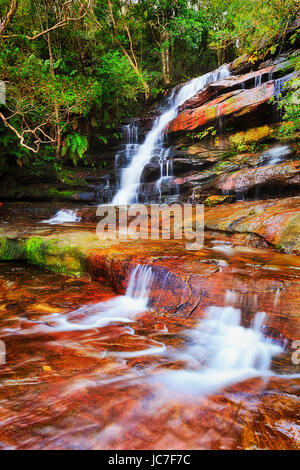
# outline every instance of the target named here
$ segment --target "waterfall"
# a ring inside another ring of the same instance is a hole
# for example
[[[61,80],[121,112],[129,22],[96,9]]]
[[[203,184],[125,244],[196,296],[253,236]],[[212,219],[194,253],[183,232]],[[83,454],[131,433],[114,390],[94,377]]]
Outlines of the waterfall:
[[[121,183],[121,178],[120,173],[124,167],[128,165],[131,161],[138,148],[138,127],[135,122],[122,127],[123,140],[125,143],[122,149],[116,154],[115,159],[115,167],[117,179],[117,185],[119,186]]]
[[[262,82],[262,76],[261,74],[255,77],[255,88],[259,86],[261,86]]]
[[[188,346],[182,354],[181,359],[185,359],[186,365],[185,370],[173,371],[161,377],[162,381],[177,391],[200,394],[213,393],[221,389],[254,377],[268,378],[273,374],[270,369],[273,356],[282,353],[282,347],[263,336],[265,313],[257,312],[249,328],[242,326],[242,311],[231,306],[219,307],[213,306],[208,308],[206,318],[191,331],[186,332],[189,337]],[[228,295],[227,300],[233,296]]]
[[[145,306],[147,306],[150,288],[152,283],[153,278],[152,269],[150,266],[144,265],[137,265],[131,274],[126,292],[126,296],[132,299],[141,299],[146,302]]]
[[[101,302],[91,306],[85,306],[78,309],[65,316],[58,314],[54,314],[44,318],[45,322],[51,322],[51,327],[59,331],[87,330],[95,328],[100,328],[115,323],[131,323],[135,315],[146,311],[148,306],[150,289],[153,279],[153,275],[151,266],[145,265],[137,265],[130,274],[127,290],[125,295],[115,297],[107,301]]]
[[[51,218],[47,220],[42,221],[41,223],[49,224],[51,225],[67,223],[79,222],[81,219],[77,215],[76,211],[68,209],[61,209]]]
[[[260,156],[264,159],[262,163],[265,167],[265,165],[273,165],[278,164],[284,161],[285,161],[286,156],[289,155],[289,151],[290,149],[288,145],[278,145],[269,149]]]
[[[151,131],[147,134],[143,144],[138,145],[132,156],[130,154],[130,162],[122,171],[121,175],[120,188],[113,199],[112,203],[116,205],[123,205],[138,202],[140,180],[144,168],[153,158],[157,157],[162,161],[166,162],[169,154],[169,149],[165,148],[165,130],[168,125],[177,115],[179,107],[186,101],[191,98],[205,88],[209,84],[230,76],[228,66],[223,66],[217,70],[192,80],[178,90],[174,89],[169,99],[166,107],[155,121]]]

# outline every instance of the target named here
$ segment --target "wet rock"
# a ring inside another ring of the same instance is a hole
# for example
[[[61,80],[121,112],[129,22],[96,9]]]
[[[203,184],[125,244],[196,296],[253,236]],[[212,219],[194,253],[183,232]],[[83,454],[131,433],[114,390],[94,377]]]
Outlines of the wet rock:
[[[95,202],[98,200],[97,193],[98,190],[94,188],[90,191],[88,191],[86,186],[84,188],[76,188],[64,187],[60,185],[57,186],[45,183],[45,184],[40,183],[34,184],[26,184],[22,185],[14,184],[13,185],[9,182],[2,182],[0,189],[0,197],[2,200],[37,201],[46,201],[44,200],[61,201]]]
[[[225,196],[215,195],[217,196],[211,196],[207,198],[204,202],[204,203],[206,206],[211,207],[222,204],[227,203],[232,203],[235,199],[235,195]]]
[[[158,180],[160,178],[161,170],[160,164],[155,162],[151,162],[146,165],[145,166],[141,176],[141,180],[143,183],[154,182]]]
[[[269,165],[256,168],[246,168],[228,175],[221,175],[214,183],[214,187],[220,191],[237,192],[237,191],[246,192],[256,187],[272,186],[276,188],[299,185],[300,183],[300,161],[289,161],[282,163],[273,165]]]
[[[195,159],[196,158],[191,158],[185,157],[187,158],[174,157],[173,162],[173,172],[174,176],[178,176],[179,177],[185,173],[198,170],[199,171],[211,165],[211,160],[203,158]]]
[[[220,117],[231,116],[237,117],[254,111],[260,106],[268,102],[274,94],[274,82],[269,82],[253,89],[243,91],[239,90],[228,93],[206,104],[195,109],[183,111],[170,124],[168,128],[168,132],[180,132],[197,129],[214,121]]]
[[[296,60],[300,55],[300,50],[283,54],[282,54],[276,58],[265,62],[260,65],[259,70],[261,70],[269,66],[274,66],[273,75],[274,77],[278,78],[293,72],[295,69]]]
[[[206,183],[215,179],[217,175],[214,171],[206,170],[207,171],[199,172],[192,172],[188,174],[181,177],[178,177],[174,178],[173,183],[181,187],[182,186],[188,183],[190,184],[193,183],[199,183],[206,184]]]
[[[248,202],[241,202],[229,205],[219,206],[212,209],[207,209],[205,216],[205,228],[213,230],[215,229],[235,233],[233,232],[253,233],[264,239],[278,249],[288,252],[292,252],[296,254],[300,254],[300,197],[294,197],[277,200],[256,201]]]
[[[182,106],[180,106],[178,111],[181,112],[188,109],[193,109],[199,107],[220,94],[228,93],[237,90],[241,89],[252,88],[259,83],[260,85],[264,82],[268,81],[275,68],[273,65],[264,69],[253,72],[240,76],[232,76],[219,81],[215,82],[211,84],[198,94],[193,97],[185,102]]]

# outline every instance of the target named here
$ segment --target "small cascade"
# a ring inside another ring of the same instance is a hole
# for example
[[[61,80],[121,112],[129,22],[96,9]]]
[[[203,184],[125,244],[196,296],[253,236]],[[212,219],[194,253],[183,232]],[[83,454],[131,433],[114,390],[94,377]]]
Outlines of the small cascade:
[[[274,94],[277,100],[281,99],[280,98],[281,93],[282,93],[285,82],[286,81],[282,78],[277,78],[279,79],[276,79],[274,84],[275,88],[275,90]]]
[[[51,218],[47,220],[42,221],[41,223],[43,223],[51,225],[69,223],[73,223],[78,222],[82,219],[81,218],[77,216],[77,212],[75,210],[67,209],[61,209]]]
[[[121,181],[123,168],[127,166],[131,161],[134,155],[138,148],[139,131],[138,127],[136,123],[132,123],[123,126],[122,129],[123,139],[124,143],[121,150],[117,153],[115,157],[116,183],[117,188],[120,188]]]
[[[261,74],[255,77],[255,88],[259,86],[261,86],[262,82],[262,76]]]
[[[113,188],[111,187],[110,178],[108,174],[100,179],[99,183],[97,186],[97,202],[100,204],[108,204],[111,200],[113,192]]]
[[[147,307],[149,295],[149,293],[153,279],[153,275],[151,266],[143,265],[137,265],[131,274],[126,292],[126,297],[133,299],[137,299],[142,300],[146,302],[145,307]]]
[[[177,115],[179,107],[186,101],[198,93],[211,83],[230,76],[228,66],[223,66],[217,70],[195,79],[189,82],[177,91],[177,87],[173,90],[165,108],[160,115],[155,121],[151,130],[146,136],[144,143],[140,145],[134,144],[135,148],[126,146],[125,155],[127,148],[130,152],[128,163],[123,168],[120,176],[120,188],[113,199],[112,203],[116,205],[124,205],[132,203],[141,202],[140,186],[141,178],[144,168],[151,160],[167,162],[168,158],[169,149],[166,145],[165,136],[165,130],[168,125]],[[158,190],[157,198],[161,200],[161,184],[155,186]],[[118,168],[120,165],[120,155],[117,156]],[[144,199],[143,202],[149,202]]]
[[[284,158],[290,154],[290,147],[287,145],[278,145],[274,147],[269,149],[265,152],[262,155],[263,161],[262,165],[273,165],[278,164],[286,160]]]
[[[283,78],[280,78],[275,80],[274,85],[274,92],[275,102],[274,107],[273,118],[274,122],[281,122],[282,120],[282,111],[281,101],[283,89],[284,89],[285,81]]]
[[[220,137],[223,137],[224,133],[224,122],[225,120],[223,115],[222,117],[222,111],[221,113],[222,107],[222,106],[220,103],[217,107],[216,115],[218,120],[219,133]]]
[[[115,297],[110,300],[106,301],[90,306],[85,306],[75,310],[65,317],[58,314],[51,315],[45,318],[45,322],[51,322],[52,327],[59,331],[87,330],[95,328],[100,328],[115,323],[131,323],[135,315],[146,311],[148,306],[150,289],[153,281],[153,275],[151,266],[145,265],[137,265],[132,272],[129,279],[127,290],[125,295]]]
[[[189,345],[183,354],[187,367],[181,371],[175,371],[168,374],[166,381],[168,386],[180,391],[191,393],[213,393],[220,389],[245,380],[256,377],[266,378],[273,375],[270,368],[273,357],[281,353],[282,349],[279,345],[264,337],[263,333],[265,314],[261,312],[257,312],[249,328],[242,327],[242,313],[240,309],[231,306],[219,307],[213,306],[207,309],[206,319],[198,324],[194,330],[187,332],[189,339]],[[230,298],[232,301],[232,293],[228,292],[226,303]]]
[[[159,167],[160,165],[160,178],[156,182],[156,188],[158,195],[158,201],[161,202],[162,200],[162,193],[167,194],[170,201],[172,197],[176,200],[177,196],[179,196],[179,192],[178,185],[172,184],[173,176],[173,161],[170,157],[171,148],[162,151],[158,159]],[[157,193],[156,196],[157,199]]]
[[[282,95],[286,93],[286,88],[291,80],[296,77],[294,73],[290,73],[290,74],[284,77],[279,78],[274,81],[274,95],[275,99],[274,112],[274,117],[273,115],[274,122],[281,122],[282,120],[283,109],[281,105],[282,97]]]

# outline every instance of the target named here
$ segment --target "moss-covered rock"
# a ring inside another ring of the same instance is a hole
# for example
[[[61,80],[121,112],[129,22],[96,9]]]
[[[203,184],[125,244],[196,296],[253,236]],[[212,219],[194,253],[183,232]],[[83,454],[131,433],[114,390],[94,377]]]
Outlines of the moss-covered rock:
[[[48,230],[42,231],[38,229],[30,234],[24,234],[17,229],[5,233],[3,230],[0,236],[0,261],[15,260],[26,260],[31,263],[48,269],[55,272],[78,277],[84,277],[87,275],[86,260],[88,250],[97,248],[106,249],[110,247],[115,242],[108,240],[99,240],[96,234],[89,231],[69,231],[55,231],[50,234]]]
[[[239,147],[243,145],[246,146],[252,143],[256,143],[270,137],[274,136],[274,128],[268,125],[264,125],[264,126],[253,128],[233,134],[229,136],[229,140],[230,144],[234,147]]]
[[[295,55],[294,55],[287,60],[283,62],[277,64],[274,70],[274,74],[278,77],[282,77],[291,73],[295,71],[296,67],[299,62],[300,58],[299,54]]]
[[[45,239],[38,237],[32,237],[25,241],[26,259],[34,264],[45,267],[55,272],[81,277],[85,271],[84,266],[84,256],[79,248],[69,246],[64,243],[63,240],[57,239]]]
[[[14,239],[12,239],[8,237],[4,236],[0,237],[0,260],[5,261],[26,259],[25,243],[24,240]]]
[[[222,204],[226,203],[230,203],[234,201],[237,198],[233,195],[228,195],[222,196],[218,195],[208,197],[204,202],[205,205],[209,207],[211,207]]]

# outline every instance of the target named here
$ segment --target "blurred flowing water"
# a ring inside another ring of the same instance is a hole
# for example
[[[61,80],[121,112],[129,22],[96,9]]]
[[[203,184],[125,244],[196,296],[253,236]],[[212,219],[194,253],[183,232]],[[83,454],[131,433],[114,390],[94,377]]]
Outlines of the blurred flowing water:
[[[186,101],[191,98],[205,88],[209,84],[230,76],[229,67],[225,65],[214,71],[192,80],[178,89],[173,89],[166,106],[154,123],[150,132],[148,132],[143,143],[138,145],[137,133],[135,127],[129,127],[130,131],[124,132],[127,140],[125,151],[125,165],[122,170],[121,175],[120,188],[114,197],[112,203],[116,205],[124,205],[139,202],[140,185],[142,173],[146,165],[155,158],[160,166],[160,177],[156,185],[158,191],[157,200],[161,200],[161,193],[160,189],[163,181],[172,177],[172,168],[168,162],[170,150],[166,144],[165,139],[165,130],[168,125],[177,115],[179,107]],[[120,154],[116,157],[119,163]]]
[[[111,289],[100,284],[68,278],[21,264],[2,263],[0,267],[0,339],[6,343],[7,362],[0,370],[0,448],[9,449],[136,449],[245,448],[254,422],[266,436],[261,443],[270,448],[278,446],[278,432],[286,448],[296,448],[298,439],[276,425],[270,427],[271,414],[278,413],[281,421],[287,420],[294,433],[297,428],[299,399],[295,374],[287,379],[288,367],[284,367],[285,374],[280,376],[274,371],[274,364],[282,360],[286,364],[284,348],[275,341],[267,339],[263,333],[267,318],[258,312],[249,326],[243,325],[242,311],[235,307],[236,295],[228,290],[223,307],[209,307],[203,320],[163,316],[151,310],[149,294],[156,275],[150,266],[138,265],[131,271],[125,296],[116,296]],[[287,411],[287,407],[293,407],[293,416]],[[272,402],[276,399],[280,406],[276,408]]]

